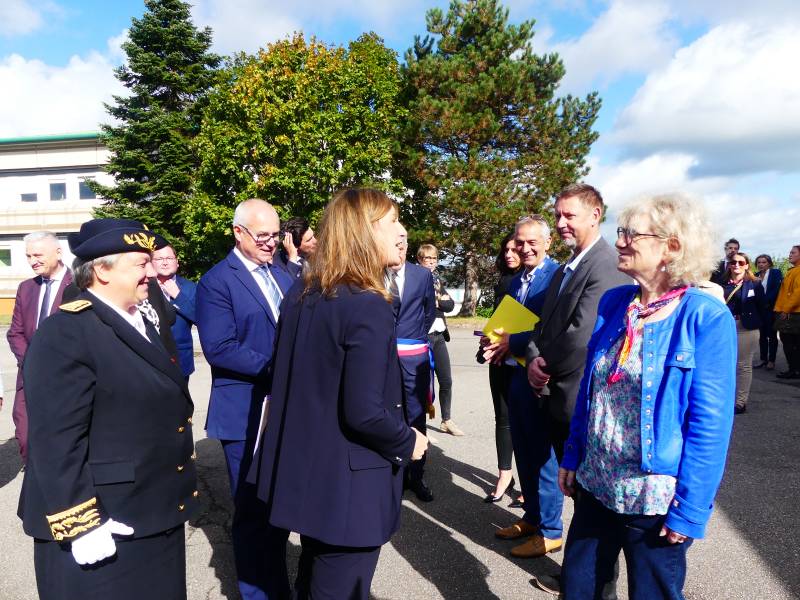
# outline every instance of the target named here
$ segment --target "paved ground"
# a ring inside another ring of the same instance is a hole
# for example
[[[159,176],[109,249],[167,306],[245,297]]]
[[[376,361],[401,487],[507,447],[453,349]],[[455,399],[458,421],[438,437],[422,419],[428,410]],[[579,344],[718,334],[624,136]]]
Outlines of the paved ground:
[[[512,543],[495,540],[493,528],[511,523],[520,513],[505,505],[487,505],[480,502],[496,476],[492,410],[485,367],[474,363],[475,341],[468,330],[456,330],[450,348],[454,370],[454,418],[468,435],[460,439],[431,430],[436,442],[432,448],[427,477],[437,499],[426,506],[408,498],[404,503],[401,530],[383,550],[373,586],[375,600],[443,599],[462,600],[549,598],[529,584],[532,576],[556,571],[561,555],[534,560],[515,560],[506,555]],[[706,539],[696,542],[689,553],[690,569],[685,593],[690,600],[755,600],[800,598],[800,525],[796,505],[800,488],[800,386],[777,383],[772,373],[756,372],[748,414],[737,417],[727,471]],[[187,530],[189,599],[237,599],[229,534],[230,507],[222,454],[217,443],[203,438],[203,431],[195,431],[205,511]],[[10,414],[14,376],[13,360],[4,341],[0,339],[0,364],[5,384],[5,404],[0,417],[0,551],[4,565],[0,586],[0,599],[25,600],[36,598],[32,564],[32,543],[23,533],[15,513],[22,478]],[[191,385],[196,404],[196,423],[204,422],[209,384],[208,366],[201,360]],[[299,553],[298,539],[292,537],[289,555],[292,569]],[[564,514],[568,520],[572,508],[567,501]],[[623,578],[621,598],[626,598]]]

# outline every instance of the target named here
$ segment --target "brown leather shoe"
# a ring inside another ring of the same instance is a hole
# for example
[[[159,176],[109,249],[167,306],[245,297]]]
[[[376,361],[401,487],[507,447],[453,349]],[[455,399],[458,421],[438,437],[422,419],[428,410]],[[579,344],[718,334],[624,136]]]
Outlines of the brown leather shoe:
[[[531,535],[537,532],[538,528],[521,519],[512,525],[495,531],[495,536],[502,539],[506,539],[510,540],[517,539],[524,536]]]
[[[539,535],[535,535],[522,544],[511,549],[511,555],[520,558],[535,558],[543,556],[548,553],[560,551],[562,546],[562,538],[553,539],[549,539]]]

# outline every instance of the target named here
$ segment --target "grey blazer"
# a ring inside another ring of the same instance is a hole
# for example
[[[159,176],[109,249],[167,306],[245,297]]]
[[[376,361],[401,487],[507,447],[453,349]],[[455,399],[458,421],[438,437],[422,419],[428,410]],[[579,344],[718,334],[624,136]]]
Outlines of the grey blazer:
[[[526,364],[530,363],[536,357],[541,356],[546,360],[551,378],[542,395],[550,395],[546,400],[551,417],[556,420],[568,424],[572,416],[587,354],[587,345],[595,325],[599,300],[606,291],[617,286],[631,283],[631,279],[617,270],[617,252],[601,237],[581,261],[559,296],[559,290],[563,275],[563,265],[554,275],[547,290],[540,320],[534,328],[526,352]]]

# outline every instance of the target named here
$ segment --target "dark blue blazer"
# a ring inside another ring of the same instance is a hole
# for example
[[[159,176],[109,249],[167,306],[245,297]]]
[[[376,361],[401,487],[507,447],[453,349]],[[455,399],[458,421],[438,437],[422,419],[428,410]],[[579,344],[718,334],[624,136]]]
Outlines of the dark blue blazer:
[[[252,275],[232,251],[228,256],[213,267],[202,277],[198,285],[196,307],[197,323],[201,345],[206,359],[211,367],[212,381],[206,427],[209,438],[227,440],[252,440],[257,436],[263,400],[270,388],[270,370],[273,354],[276,324],[268,303]],[[295,280],[281,268],[270,267],[270,272],[285,294]]]
[[[760,329],[767,310],[766,297],[760,281],[749,281],[745,280],[737,293],[741,300],[741,311],[740,320],[743,327],[749,330]]]
[[[195,306],[197,285],[193,282],[180,276],[176,276],[176,283],[180,291],[177,297],[168,301],[176,311],[176,319],[171,329],[177,348],[179,363],[184,376],[188,377],[195,370],[192,331],[192,326],[196,323]]]
[[[772,267],[769,271],[769,275],[765,292],[765,298],[768,310],[772,312],[783,280],[783,273],[778,269]]]
[[[380,546],[398,529],[402,492],[402,467],[409,463],[416,436],[404,422],[400,376],[391,305],[379,294],[338,286],[335,297],[324,298],[318,291],[302,297],[303,285],[301,281],[294,286],[284,302],[275,352],[273,385],[266,431],[248,480],[257,482],[258,497],[268,504],[270,522],[277,527],[300,533],[329,544],[353,547]]]
[[[555,273],[559,268],[559,264],[550,257],[546,257],[527,289],[526,296],[521,303],[540,318],[546,294],[549,284]],[[524,358],[532,330],[509,335],[509,347],[512,355]],[[522,283],[523,269],[517,273],[511,281],[507,293],[517,300]]]
[[[415,264],[406,263],[404,283],[399,310],[396,320],[396,335],[398,339],[410,339],[427,342],[428,334],[436,315],[436,305],[432,271]],[[407,417],[409,424],[419,417],[427,408],[431,379],[429,355],[425,354],[420,356],[402,357],[400,361],[407,402]]]

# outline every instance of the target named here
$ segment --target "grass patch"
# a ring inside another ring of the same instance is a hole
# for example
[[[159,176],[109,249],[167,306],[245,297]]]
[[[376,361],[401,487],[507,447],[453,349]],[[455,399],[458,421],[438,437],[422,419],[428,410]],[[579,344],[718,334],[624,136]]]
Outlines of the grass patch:
[[[448,327],[458,327],[474,329],[483,329],[488,319],[483,317],[448,317],[447,320]]]
[[[10,325],[12,317],[11,315],[0,315],[0,327],[7,327]]]

